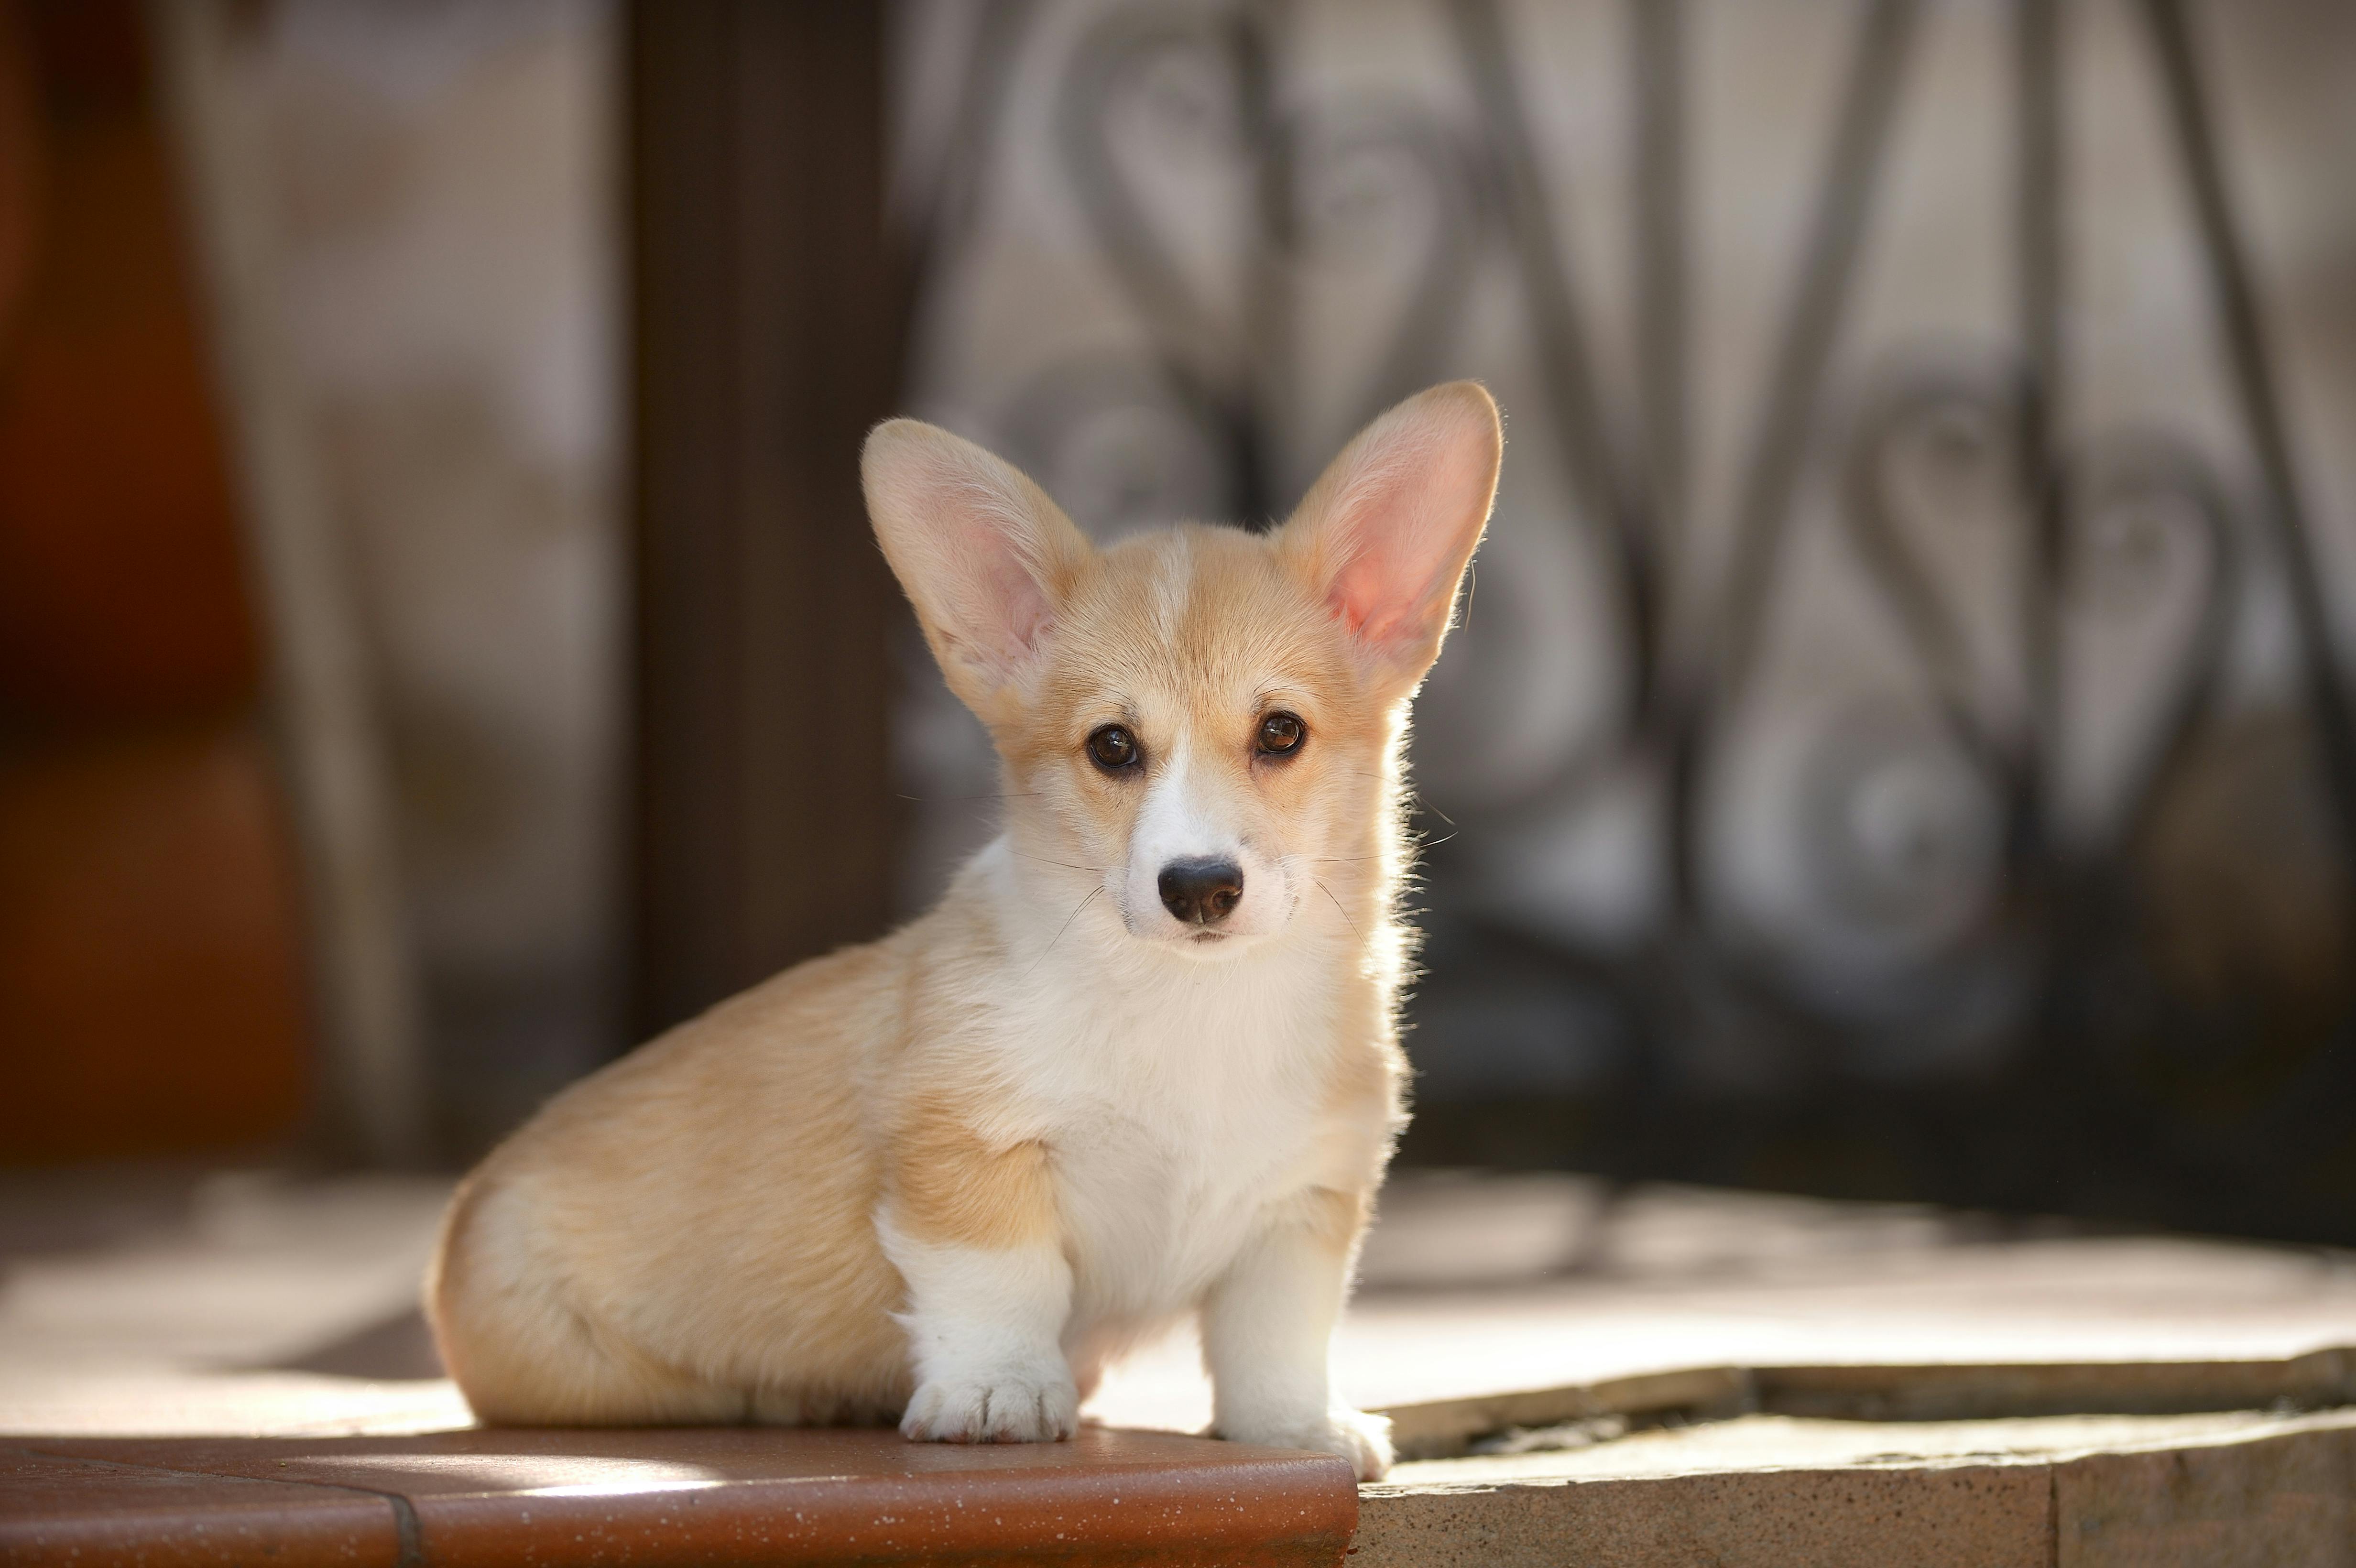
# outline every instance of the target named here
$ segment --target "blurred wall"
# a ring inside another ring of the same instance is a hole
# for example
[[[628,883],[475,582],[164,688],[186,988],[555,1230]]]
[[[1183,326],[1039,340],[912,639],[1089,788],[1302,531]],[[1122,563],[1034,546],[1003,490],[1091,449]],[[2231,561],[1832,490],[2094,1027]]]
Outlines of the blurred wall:
[[[617,525],[616,91],[613,11],[595,0],[466,0],[431,5],[293,1],[222,8],[230,25],[220,90],[261,116],[243,189],[259,192],[272,273],[256,291],[288,356],[304,435],[327,491],[326,518],[351,581],[391,784],[402,898],[420,981],[427,1094],[445,1153],[474,1150],[618,1046],[616,953],[624,589]]]
[[[302,1113],[311,1076],[291,850],[282,797],[256,702],[262,635],[247,590],[175,186],[135,5],[77,2],[0,5],[0,1164],[250,1148],[285,1136]]]
[[[396,793],[402,865],[423,987],[434,1095],[454,1147],[477,1146],[616,1047],[616,897],[623,598],[617,529],[616,98],[611,9],[598,0],[468,0],[430,6],[314,1],[267,7],[249,43],[250,88],[270,102],[292,336],[313,398],[375,652]]]

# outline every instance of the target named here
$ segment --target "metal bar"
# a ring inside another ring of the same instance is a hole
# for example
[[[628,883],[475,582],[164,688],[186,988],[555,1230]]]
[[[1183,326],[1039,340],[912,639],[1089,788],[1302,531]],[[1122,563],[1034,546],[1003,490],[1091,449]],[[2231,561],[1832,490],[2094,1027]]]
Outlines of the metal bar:
[[[1656,593],[1665,615],[1674,590],[1687,504],[1687,258],[1686,249],[1684,0],[1629,0],[1636,98],[1634,150],[1636,253],[1637,372],[1644,421]]]
[[[1715,715],[1733,707],[1753,665],[1766,593],[1783,542],[1808,432],[1841,317],[1919,13],[1918,0],[1875,0],[1860,27],[1798,283],[1775,356],[1736,515],[1734,552],[1715,622],[1719,640],[1700,688],[1684,699],[1673,719],[1669,781],[1671,880],[1676,910],[1689,916],[1699,907],[1699,797],[1708,729]]]
[[[1254,0],[1228,23],[1244,139],[1254,154],[1253,237],[1247,264],[1243,385],[1234,441],[1241,484],[1241,521],[1253,528],[1273,527],[1298,497],[1289,478],[1280,472],[1281,411],[1293,406],[1297,374],[1296,315],[1292,300],[1297,245],[1297,197],[1292,140],[1279,98],[1279,52],[1290,9],[1281,0]]]
[[[1235,69],[1245,133],[1263,158],[1255,189],[1255,219],[1267,219],[1271,176],[1266,166],[1267,137],[1276,134],[1264,51],[1255,16],[1143,15],[1115,11],[1089,29],[1075,49],[1055,109],[1055,136],[1083,213],[1101,253],[1139,315],[1165,373],[1191,404],[1206,411],[1226,452],[1236,511],[1249,523],[1264,523],[1273,511],[1267,452],[1257,398],[1261,366],[1258,345],[1247,340],[1268,314],[1256,309],[1246,322],[1224,322],[1196,293],[1112,156],[1108,125],[1113,93],[1130,67],[1154,49],[1207,43],[1223,50]],[[1254,283],[1268,282],[1256,257]]]
[[[1375,134],[1413,160],[1435,208],[1432,236],[1398,331],[1356,405],[1358,425],[1443,377],[1455,325],[1473,282],[1483,240],[1484,209],[1479,197],[1477,165],[1468,148],[1448,129],[1430,117],[1400,115],[1379,122]]]
[[[2340,665],[2284,414],[2277,399],[2269,347],[2225,176],[2185,8],[2180,0],[2146,0],[2145,14],[2158,59],[2179,152],[2195,208],[2216,309],[2245,432],[2257,458],[2264,489],[2264,520],[2286,571],[2308,697],[2319,733],[2341,835],[2341,850],[2356,870],[2356,718]]]
[[[2239,595],[2240,574],[2231,508],[2219,484],[2199,454],[2176,442],[2147,437],[2123,446],[2072,487],[2077,517],[2094,518],[2122,498],[2176,497],[2188,507],[2208,577],[2198,613],[2177,659],[2158,671],[2172,686],[2169,701],[2154,728],[2152,742],[2121,793],[2122,808],[2109,840],[2118,855],[2145,841],[2163,796],[2162,786],[2190,751],[2218,698]],[[2065,600],[2075,586],[2066,574],[2062,580]]]
[[[1569,259],[1558,234],[1497,0],[1455,0],[1449,9],[1494,157],[1505,182],[1508,227],[1540,351],[1539,364],[1569,477],[1581,508],[1602,528],[1612,544],[1632,661],[1633,714],[1648,710],[1654,692],[1658,620],[1655,564],[1646,520],[1648,510],[1616,462],[1590,345],[1578,306]]]
[[[1840,513],[1859,561],[1885,596],[1954,740],[2003,786],[2017,781],[2008,738],[1994,731],[1983,715],[1973,656],[1961,623],[1913,544],[1905,539],[1888,485],[1890,459],[1904,439],[1950,411],[1964,411],[1995,426],[2018,410],[2012,386],[1991,387],[1983,378],[1915,370],[1903,373],[1863,400],[1854,421],[1845,464]]]
[[[1245,352],[1234,325],[1219,321],[1188,282],[1113,158],[1108,125],[1115,91],[1132,66],[1153,49],[1204,44],[1210,21],[1186,16],[1114,11],[1090,29],[1075,48],[1055,108],[1054,134],[1096,242],[1175,375],[1206,391],[1227,387],[1238,379]]]
[[[1919,16],[1919,0],[1875,0],[1861,27],[1795,296],[1791,303],[1763,399],[1761,421],[1751,447],[1736,517],[1734,553],[1722,600],[1722,657],[1714,675],[1719,688],[1738,683],[1752,662],[1765,596],[1783,542],[1821,387],[1840,323],[1897,101],[1902,69]]]
[[[2018,455],[2022,498],[2031,522],[2020,603],[2029,711],[2016,757],[2012,807],[2016,856],[2031,856],[2045,839],[2041,760],[2058,749],[2060,713],[2060,585],[2066,507],[2065,469],[2056,457],[2067,389],[2061,325],[2065,284],[2061,215],[2063,193],[2061,35],[2059,0],[2019,0],[2015,16],[2017,115],[2017,285],[2024,362],[2019,400]]]
[[[914,358],[924,352],[930,335],[919,324],[926,310],[937,310],[948,295],[948,280],[960,250],[969,241],[982,214],[991,160],[1012,70],[1033,17],[1034,0],[984,0],[976,19],[972,50],[962,78],[938,176],[909,217],[908,262],[902,282],[906,295],[899,314],[909,324],[910,377],[915,375]]]

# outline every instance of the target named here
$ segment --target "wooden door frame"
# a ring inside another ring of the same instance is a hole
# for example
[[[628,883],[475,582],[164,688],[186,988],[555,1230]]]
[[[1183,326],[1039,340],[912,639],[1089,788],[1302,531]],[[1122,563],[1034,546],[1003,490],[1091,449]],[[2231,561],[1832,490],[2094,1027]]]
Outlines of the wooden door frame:
[[[906,307],[903,264],[886,230],[885,7],[876,0],[821,5],[757,0],[634,0],[626,32],[634,345],[635,757],[632,1023],[643,1038],[798,960],[880,933],[890,918],[899,813],[888,782],[893,642],[899,598],[864,519],[856,461],[863,433],[894,406]]]

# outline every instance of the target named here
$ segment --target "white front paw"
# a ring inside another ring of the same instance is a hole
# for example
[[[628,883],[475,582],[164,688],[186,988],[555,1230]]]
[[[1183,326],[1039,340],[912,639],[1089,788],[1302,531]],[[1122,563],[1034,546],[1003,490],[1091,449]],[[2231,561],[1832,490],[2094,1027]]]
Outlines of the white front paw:
[[[916,1388],[900,1424],[900,1431],[910,1440],[970,1443],[1055,1441],[1072,1437],[1077,1427],[1078,1393],[1067,1369],[1059,1365],[1050,1369],[946,1375],[926,1380]]]
[[[1215,1435],[1227,1440],[1330,1453],[1352,1462],[1360,1481],[1379,1480],[1393,1461],[1389,1418],[1338,1406],[1321,1416],[1299,1420],[1250,1420],[1224,1424]]]

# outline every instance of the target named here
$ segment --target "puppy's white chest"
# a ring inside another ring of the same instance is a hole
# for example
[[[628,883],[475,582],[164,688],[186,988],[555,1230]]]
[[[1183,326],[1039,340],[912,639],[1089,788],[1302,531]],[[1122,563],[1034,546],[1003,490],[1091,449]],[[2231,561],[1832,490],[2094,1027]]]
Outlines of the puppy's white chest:
[[[1227,1115],[1185,1124],[1116,1115],[1098,1128],[1076,1128],[1057,1145],[1057,1185],[1074,1254],[1076,1309],[1086,1318],[1150,1317],[1184,1309],[1204,1294],[1258,1231],[1270,1207],[1308,1182],[1315,1127],[1308,1106],[1262,1104],[1229,1106]]]
[[[1227,976],[1214,969],[1186,989],[1096,1015],[1101,1026],[1062,1042],[1063,1064],[1039,1085],[1053,1100],[1050,1132],[1058,1196],[1074,1253],[1076,1310],[1085,1317],[1113,1318],[1173,1313],[1194,1304],[1254,1235],[1270,1209],[1318,1179],[1322,1122],[1330,1115],[1331,1009],[1319,1004],[1326,989],[1294,974],[1255,969]]]

